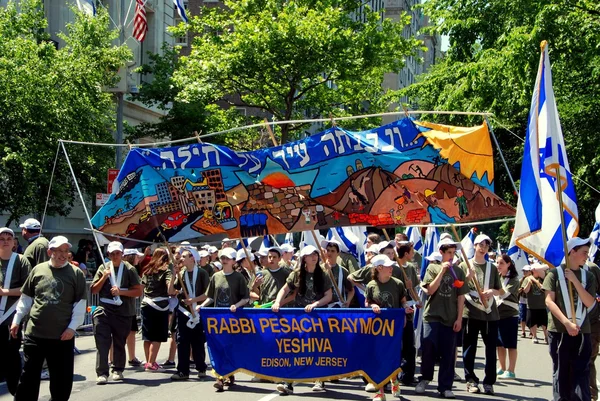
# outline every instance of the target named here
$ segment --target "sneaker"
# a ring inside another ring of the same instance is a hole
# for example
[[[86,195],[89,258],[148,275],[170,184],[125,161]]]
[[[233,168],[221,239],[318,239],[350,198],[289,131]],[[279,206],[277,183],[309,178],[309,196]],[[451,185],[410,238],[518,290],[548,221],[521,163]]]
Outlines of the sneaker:
[[[277,390],[280,394],[285,395],[293,394],[293,387],[291,383],[279,383],[276,387]]]
[[[124,379],[123,373],[119,371],[114,371],[112,374],[112,380],[115,381],[123,381]]]
[[[325,391],[325,387],[323,382],[321,381],[316,381],[313,387],[312,386],[312,391]]]
[[[176,363],[173,361],[168,360],[162,364],[162,367],[172,367],[176,366]]]
[[[213,385],[214,388],[219,392],[223,391],[224,387],[224,384],[222,379],[218,377]]]
[[[185,374],[181,372],[177,372],[171,376],[171,380],[174,381],[182,381],[187,380],[189,379],[189,375],[185,375]]]
[[[421,380],[417,385],[415,389],[415,391],[417,394],[421,394],[425,393],[426,388],[429,383],[429,381],[427,380]]]
[[[235,383],[235,378],[233,375],[224,379],[224,385],[227,386],[233,386]]]
[[[478,384],[473,381],[469,381],[466,385],[466,389],[468,393],[480,393],[481,391],[478,385]]]
[[[499,376],[503,375],[505,371],[500,368],[499,368],[496,373],[497,373],[497,376]]]
[[[515,379],[516,377],[515,373],[514,372],[506,371],[501,375],[497,377],[501,379]]]
[[[391,391],[393,396],[396,397],[401,397],[401,393],[400,384],[398,380],[396,379],[392,381],[391,387]]]
[[[453,399],[456,398],[454,394],[451,390],[446,390],[442,392],[441,391],[440,396],[443,398]]]
[[[108,377],[104,375],[102,375],[97,377],[96,382],[97,385],[104,385],[108,383]]]
[[[524,331],[521,336],[523,338],[527,338],[527,335]]]
[[[539,344],[539,341],[537,337],[534,337],[533,340],[533,344]]]
[[[377,388],[372,383],[368,383],[365,387],[365,391],[368,392],[377,392]]]
[[[488,395],[492,395],[496,394],[494,392],[493,385],[485,384],[483,384],[484,394]]]
[[[48,369],[43,369],[41,373],[40,378],[42,380],[49,380],[50,376]]]
[[[386,397],[384,393],[383,392],[379,392],[371,399],[374,401],[386,401]]]
[[[147,363],[145,365],[145,371],[152,372],[164,372],[164,371],[155,361],[153,364]]]
[[[462,379],[460,375],[456,373],[454,373],[454,378],[453,380],[457,382],[463,381],[462,380]]]
[[[142,365],[142,363],[139,359],[135,358],[129,361],[128,362],[129,366],[136,367],[138,367]]]
[[[205,379],[207,376],[206,371],[198,371],[197,376],[200,379]]]

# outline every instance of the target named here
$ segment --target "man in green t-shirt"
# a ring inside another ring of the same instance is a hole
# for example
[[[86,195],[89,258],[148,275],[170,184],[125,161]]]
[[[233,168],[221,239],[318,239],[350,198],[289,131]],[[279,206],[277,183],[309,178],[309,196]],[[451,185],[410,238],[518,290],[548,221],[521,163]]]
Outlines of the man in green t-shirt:
[[[74,362],[74,342],[75,330],[83,323],[86,311],[86,285],[84,273],[78,267],[68,264],[67,257],[71,245],[65,236],[56,236],[49,242],[48,251],[49,260],[34,267],[21,289],[22,294],[19,300],[16,313],[11,326],[11,335],[16,338],[22,318],[29,313],[29,319],[25,327],[23,348],[25,364],[15,397],[15,401],[24,401],[37,400],[39,395],[40,375],[44,358],[48,361],[50,380],[50,391],[52,400],[68,400],[72,391]]]
[[[267,261],[263,269],[257,275],[250,293],[250,297],[251,301],[258,300],[259,304],[263,305],[270,302],[274,302],[281,288],[286,284],[286,280],[292,270],[282,265],[281,260],[281,255],[278,248],[272,248],[268,250]],[[281,304],[285,305],[292,301],[295,294],[285,299]]]
[[[108,244],[107,251],[110,261],[99,267],[94,278],[90,289],[92,294],[99,294],[100,304],[93,313],[95,343],[97,348],[96,361],[97,384],[102,385],[107,383],[109,371],[108,358],[111,345],[113,346],[113,357],[112,380],[117,381],[123,380],[123,372],[126,360],[125,349],[125,344],[131,328],[131,323],[136,314],[135,305],[135,299],[142,295],[142,287],[136,268],[122,259],[124,250],[122,243],[114,241]]]
[[[593,400],[598,400],[598,387],[596,375],[597,375],[595,364],[600,347],[600,309],[597,304],[589,313],[589,316],[591,328],[591,345],[592,349],[590,363],[590,382],[591,396]],[[594,276],[596,284],[596,291],[595,298],[598,299],[598,292],[600,289],[600,268],[595,263],[587,261],[583,268]]]
[[[479,379],[475,373],[475,360],[479,335],[480,333],[485,347],[485,376],[483,382],[483,390],[486,395],[494,395],[493,386],[496,382],[497,374],[496,366],[497,362],[497,354],[498,322],[500,318],[497,305],[494,297],[503,295],[504,291],[496,265],[486,258],[492,242],[486,234],[480,234],[474,239],[475,253],[474,258],[470,260],[469,264],[462,262],[459,267],[465,272],[469,291],[465,294],[465,306],[463,314],[463,325],[464,329],[463,342],[463,360],[467,393],[480,393]],[[483,296],[487,302],[487,308],[483,304],[473,280],[479,283]]]
[[[16,311],[17,303],[21,294],[21,288],[29,275],[31,267],[27,258],[12,251],[14,239],[14,232],[9,228],[3,226],[0,230],[0,260],[1,264],[0,273],[0,353],[3,358],[0,368],[0,376],[4,377],[10,394],[15,395],[22,369],[20,352],[21,342],[20,332],[15,339],[10,334],[10,325]]]
[[[19,227],[22,229],[22,235],[24,239],[28,241],[28,245],[23,254],[29,261],[31,266],[34,267],[38,264],[48,261],[49,257],[47,252],[48,248],[48,240],[41,235],[41,225],[39,221],[33,218],[26,219]]]
[[[588,309],[595,305],[596,283],[593,274],[581,268],[586,263],[589,250],[590,240],[575,237],[567,242],[568,258],[568,269],[563,265],[549,271],[545,278],[543,286],[546,296],[546,305],[548,309],[548,330],[550,355],[553,363],[553,391],[555,400],[590,400],[589,366],[591,351],[591,345],[590,334],[591,330]],[[572,316],[571,303],[575,306],[575,316]],[[569,293],[569,281],[572,287],[572,299]]]

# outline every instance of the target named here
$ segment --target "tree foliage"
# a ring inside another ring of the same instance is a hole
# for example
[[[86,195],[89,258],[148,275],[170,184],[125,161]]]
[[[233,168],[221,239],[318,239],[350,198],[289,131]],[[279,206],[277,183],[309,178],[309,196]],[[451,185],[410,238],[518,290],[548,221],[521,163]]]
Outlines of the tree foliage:
[[[359,114],[367,110],[374,113],[385,110],[389,104],[381,85],[385,72],[398,72],[404,65],[404,57],[414,54],[420,43],[415,38],[403,39],[402,30],[409,21],[408,15],[401,16],[400,22],[384,19],[377,13],[366,10],[363,18],[354,18],[362,0],[297,0],[293,1],[271,0],[225,0],[225,8],[204,8],[201,15],[193,18],[187,28],[196,34],[193,40],[190,57],[182,57],[180,68],[175,69],[174,79],[182,90],[179,95],[180,101],[210,103],[213,98],[224,99],[231,106],[258,110],[280,121],[320,117]],[[284,124],[280,127],[281,142],[286,142],[307,125]]]
[[[422,5],[433,24],[432,30],[449,36],[450,45],[446,57],[419,80],[404,91],[422,109],[439,110],[486,111],[494,113],[493,125],[501,147],[507,159],[512,176],[519,179],[523,146],[507,129],[524,139],[532,93],[539,62],[541,40],[548,40],[554,87],[564,136],[572,172],[595,187],[600,188],[600,159],[596,130],[600,123],[600,6],[595,0],[515,0],[497,1],[475,0],[429,0]],[[593,224],[593,213],[599,199],[598,194],[580,181],[576,181],[582,234],[587,235]],[[498,156],[496,163],[496,190],[508,200],[515,200],[514,192]],[[472,118],[436,115],[431,117],[453,123],[482,122]],[[503,240],[507,240],[510,235],[505,225]]]
[[[114,128],[114,105],[111,94],[102,91],[102,87],[116,83],[116,71],[131,57],[127,47],[116,47],[111,43],[119,34],[109,29],[109,17],[105,10],[100,10],[96,19],[77,13],[74,23],[68,25],[65,33],[60,36],[66,44],[58,50],[45,31],[47,26],[41,0],[25,0],[19,2],[18,9],[12,1],[6,8],[0,6],[0,144],[0,212],[9,214],[9,223],[26,214],[40,214],[44,211],[58,140],[63,139],[97,142],[112,142],[112,132]],[[100,172],[113,165],[114,151],[93,147],[68,147],[70,158],[83,190],[87,193],[104,192],[106,177]],[[66,215],[72,206],[76,195],[71,176],[61,152],[48,207],[48,214]]]

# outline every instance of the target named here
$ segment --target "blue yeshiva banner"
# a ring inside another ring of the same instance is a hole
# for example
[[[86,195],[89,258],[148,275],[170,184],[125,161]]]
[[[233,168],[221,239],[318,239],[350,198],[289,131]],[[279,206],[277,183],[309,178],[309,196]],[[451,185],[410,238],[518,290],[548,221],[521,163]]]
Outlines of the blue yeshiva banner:
[[[242,371],[258,377],[275,381],[313,381],[317,379],[330,380],[353,375],[361,375],[374,385],[381,385],[399,373],[401,361],[401,345],[404,317],[404,309],[382,309],[380,314],[375,314],[369,309],[316,309],[307,314],[303,309],[282,308],[278,314],[269,310],[246,308],[232,313],[226,308],[203,308],[200,314],[203,322],[213,369],[221,376],[226,376]]]

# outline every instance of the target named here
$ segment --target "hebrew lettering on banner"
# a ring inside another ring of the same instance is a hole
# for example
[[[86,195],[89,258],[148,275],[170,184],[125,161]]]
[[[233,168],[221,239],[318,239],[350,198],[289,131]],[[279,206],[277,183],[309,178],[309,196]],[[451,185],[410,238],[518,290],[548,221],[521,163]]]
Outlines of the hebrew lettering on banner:
[[[93,218],[94,227],[103,232],[142,240],[161,241],[163,234],[169,241],[181,241],[222,232],[231,238],[283,233],[340,226],[362,225],[383,226],[465,222],[515,215],[514,209],[493,193],[493,153],[486,125],[469,128],[455,127],[419,122],[406,118],[390,124],[366,131],[354,132],[335,127],[298,141],[271,148],[247,152],[238,152],[227,147],[205,143],[158,149],[134,148],[130,151],[117,179],[119,188]]]

